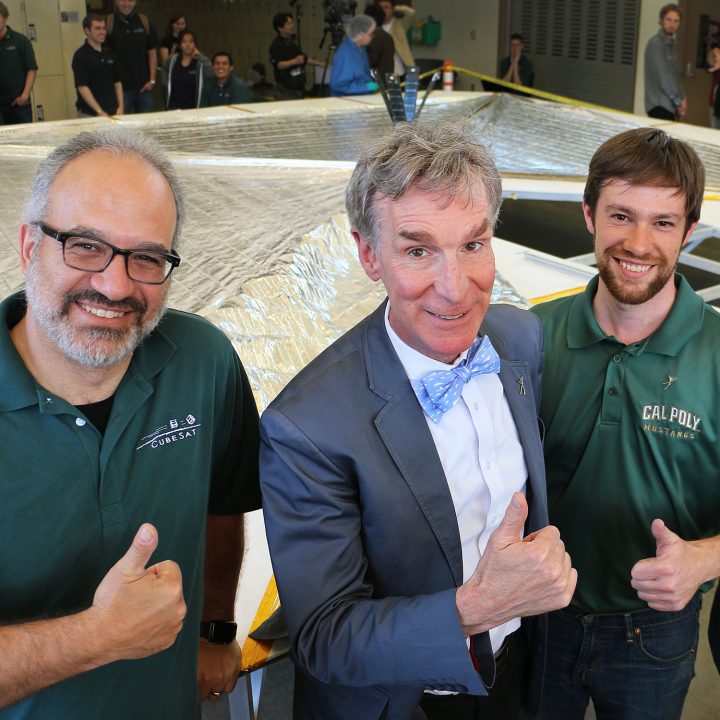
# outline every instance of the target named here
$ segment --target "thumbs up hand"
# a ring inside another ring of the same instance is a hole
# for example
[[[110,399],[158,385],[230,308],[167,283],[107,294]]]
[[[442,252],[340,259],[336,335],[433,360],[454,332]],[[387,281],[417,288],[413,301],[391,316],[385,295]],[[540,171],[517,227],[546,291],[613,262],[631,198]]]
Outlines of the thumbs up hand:
[[[683,609],[695,594],[702,583],[716,576],[711,561],[713,555],[717,566],[718,549],[712,547],[709,543],[717,544],[716,539],[693,541],[685,541],[667,527],[661,519],[654,519],[651,526],[651,531],[656,543],[656,556],[638,561],[631,570],[631,584],[640,599],[646,601],[650,608],[660,611],[678,611]]]
[[[485,550],[471,578],[457,590],[456,604],[465,635],[472,635],[500,625],[515,617],[540,614],[567,606],[572,598],[578,576],[565,549],[557,528],[548,526],[522,539],[521,538],[528,511],[526,499],[521,493],[515,493],[500,524],[491,535]]]
[[[146,657],[172,646],[182,626],[186,611],[183,595],[181,571],[176,563],[168,560],[146,567],[158,544],[158,533],[154,526],[146,523],[140,527],[125,555],[110,569],[96,590],[92,605],[88,612],[98,623],[98,639],[102,644],[108,662],[120,659],[132,659]]]

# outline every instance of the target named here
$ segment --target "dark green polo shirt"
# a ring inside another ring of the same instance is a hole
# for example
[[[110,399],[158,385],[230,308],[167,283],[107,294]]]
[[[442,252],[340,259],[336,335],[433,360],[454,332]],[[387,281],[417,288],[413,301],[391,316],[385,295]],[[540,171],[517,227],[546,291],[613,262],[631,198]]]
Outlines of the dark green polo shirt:
[[[533,307],[541,319],[546,337],[541,414],[545,427],[545,451],[550,522],[558,526],[578,573],[578,585],[572,604],[587,612],[613,612],[646,608],[630,585],[630,570],[638,560],[655,555],[656,546],[650,527],[656,516],[684,539],[698,539],[720,532],[720,448],[718,403],[720,399],[720,317],[677,275],[678,292],[673,308],[660,328],[646,340],[626,346],[603,333],[591,312],[598,281],[595,277],[583,293]]]
[[[99,581],[125,552],[142,522],[152,522],[159,530],[159,545],[150,562],[172,559],[180,565],[188,610],[183,629],[172,647],[147,659],[116,662],[58,684],[0,712],[0,720],[34,719],[73,720],[89,717],[117,720],[160,718],[194,720],[199,717],[196,681],[199,625],[203,599],[204,539],[207,513],[230,514],[256,509],[260,502],[257,472],[258,416],[245,373],[228,339],[202,318],[170,310],[153,334],[141,344],[117,390],[106,430],[102,436],[79,410],[36,384],[14,348],[8,331],[26,311],[22,295],[14,295],[0,304],[0,607],[0,624],[73,613],[89,607]]]
[[[8,26],[4,38],[0,39],[0,105],[6,105],[10,103],[21,94],[24,88],[28,70],[38,70],[31,42],[23,35],[17,32]]]

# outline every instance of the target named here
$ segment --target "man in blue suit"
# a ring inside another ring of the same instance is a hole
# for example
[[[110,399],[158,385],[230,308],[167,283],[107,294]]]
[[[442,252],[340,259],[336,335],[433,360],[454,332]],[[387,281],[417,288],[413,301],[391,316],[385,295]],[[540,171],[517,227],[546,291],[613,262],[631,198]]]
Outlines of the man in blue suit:
[[[538,423],[542,335],[534,316],[509,306],[488,307],[495,272],[491,240],[501,201],[501,180],[490,155],[463,122],[437,125],[399,124],[360,159],[347,190],[347,208],[361,263],[370,278],[384,283],[389,299],[303,370],[274,401],[263,416],[261,461],[265,519],[274,568],[289,627],[292,657],[296,664],[295,718],[328,720],[517,718],[522,693],[529,708],[537,706],[544,661],[544,618],[532,617],[568,605],[577,577],[555,527],[547,527],[545,480]]]

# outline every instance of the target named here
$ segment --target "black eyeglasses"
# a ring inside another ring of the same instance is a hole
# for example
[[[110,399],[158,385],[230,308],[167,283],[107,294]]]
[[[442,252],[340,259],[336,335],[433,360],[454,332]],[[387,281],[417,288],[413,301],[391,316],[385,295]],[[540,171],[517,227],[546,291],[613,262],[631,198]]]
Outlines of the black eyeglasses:
[[[120,249],[103,240],[90,236],[58,231],[42,223],[35,223],[44,234],[55,239],[62,244],[64,263],[71,268],[88,272],[103,272],[117,255],[124,256],[128,278],[140,283],[158,285],[164,283],[181,260],[177,254],[146,250],[126,250]]]

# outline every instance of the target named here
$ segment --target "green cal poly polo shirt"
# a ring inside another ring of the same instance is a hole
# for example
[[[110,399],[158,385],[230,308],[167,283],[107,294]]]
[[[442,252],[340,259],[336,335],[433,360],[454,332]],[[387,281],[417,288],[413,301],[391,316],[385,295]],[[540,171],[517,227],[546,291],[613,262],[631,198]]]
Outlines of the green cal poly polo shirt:
[[[550,520],[559,530],[578,573],[578,586],[571,605],[585,612],[617,612],[648,608],[631,586],[630,570],[638,560],[656,555],[656,544],[651,532],[652,519],[659,518],[683,539],[696,539],[717,534],[720,528],[720,444],[718,435],[720,390],[720,316],[697,295],[682,276],[676,275],[677,296],[671,312],[658,330],[644,341],[626,345],[604,334],[592,313],[592,301],[599,283],[596,275],[583,293],[536,306],[533,310],[541,319],[545,335],[541,414],[546,433],[544,442]]]
[[[180,565],[187,611],[182,630],[171,647],[144,659],[118,661],[61,682],[0,711],[0,720],[76,720],[80,718],[200,720],[196,683],[199,630],[203,600],[204,539],[207,514],[237,514],[260,507],[257,461],[259,443],[258,416],[246,375],[227,337],[210,323],[194,315],[169,310],[157,328],[137,349],[117,390],[104,436],[77,408],[37,384],[19,357],[8,332],[25,314],[25,298],[17,293],[0,304],[0,623],[18,623],[77,612],[90,607],[98,583],[127,550],[140,524],[151,521],[158,529],[159,544],[149,564],[171,559]]]

